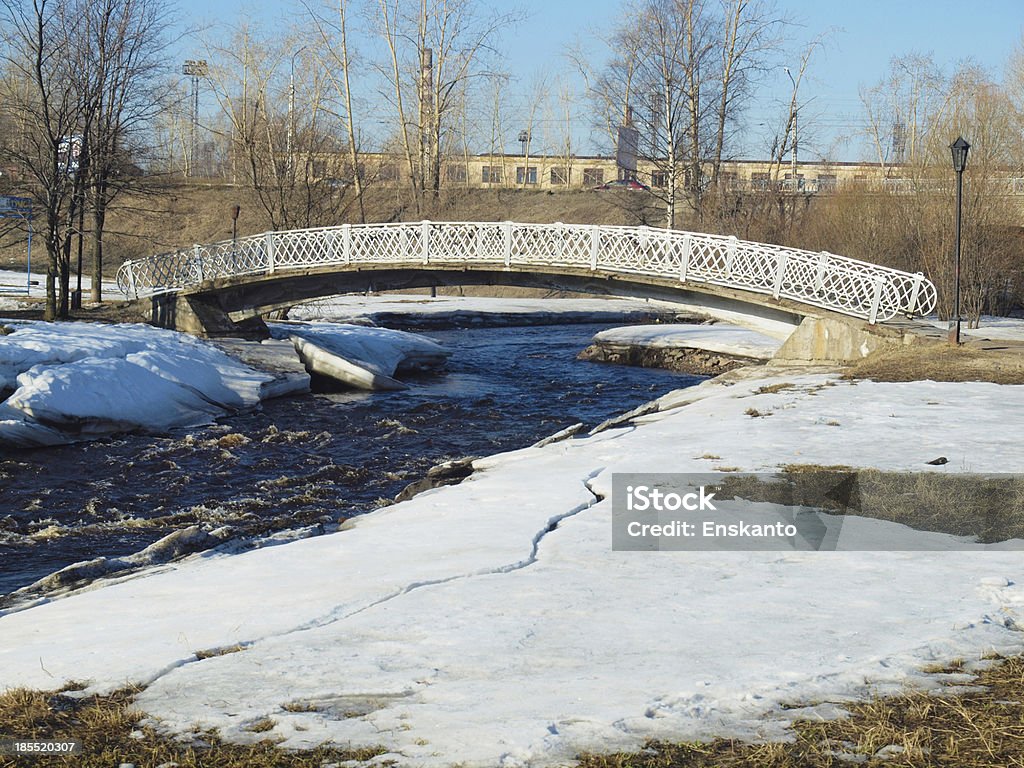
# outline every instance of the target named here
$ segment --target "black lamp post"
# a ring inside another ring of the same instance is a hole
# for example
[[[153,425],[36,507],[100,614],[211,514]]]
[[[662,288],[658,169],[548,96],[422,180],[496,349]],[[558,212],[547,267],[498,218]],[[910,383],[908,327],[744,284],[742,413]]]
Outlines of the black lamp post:
[[[954,317],[950,324],[948,338],[950,344],[959,345],[960,341],[961,322],[960,309],[960,278],[961,246],[962,192],[963,173],[966,167],[968,152],[971,146],[961,135],[950,146],[952,156],[953,168],[956,174],[956,202],[955,247],[954,300]]]

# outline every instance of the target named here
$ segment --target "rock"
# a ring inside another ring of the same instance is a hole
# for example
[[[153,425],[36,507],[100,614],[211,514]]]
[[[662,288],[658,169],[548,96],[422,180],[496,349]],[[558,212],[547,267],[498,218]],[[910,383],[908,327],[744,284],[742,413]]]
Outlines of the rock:
[[[948,458],[941,456],[937,458],[930,461],[926,462],[926,464],[939,466],[944,465],[948,463]]]
[[[444,462],[433,467],[428,471],[426,477],[407,486],[395,497],[395,502],[401,502],[412,498],[422,492],[446,485],[456,485],[473,473],[473,463],[477,457],[465,457],[460,459]]]
[[[595,342],[579,353],[578,359],[598,362],[656,368],[661,368],[695,375],[714,376],[745,366],[764,364],[762,360],[732,356],[721,353],[692,348],[672,348],[602,342]]]

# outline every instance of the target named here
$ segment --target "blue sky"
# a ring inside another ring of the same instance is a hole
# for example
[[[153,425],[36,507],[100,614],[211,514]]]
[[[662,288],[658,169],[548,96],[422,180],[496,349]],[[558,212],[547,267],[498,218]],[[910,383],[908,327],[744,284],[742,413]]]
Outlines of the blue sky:
[[[831,29],[827,46],[815,56],[809,74],[810,79],[801,89],[801,102],[810,102],[806,115],[817,120],[817,153],[826,153],[831,145],[834,159],[858,159],[856,143],[836,144],[843,135],[855,133],[859,120],[858,86],[874,84],[883,76],[891,57],[913,52],[933,54],[938,65],[948,69],[969,58],[987,68],[997,78],[1024,29],[1024,0],[978,0],[973,6],[961,0],[778,0],[778,7],[796,22],[791,31],[794,68],[803,43]],[[593,37],[622,23],[620,0],[498,0],[484,5],[497,10],[523,9],[528,20],[505,39],[509,70],[518,77],[520,87],[526,89],[541,70],[551,75],[570,68],[561,53],[578,42],[593,47]],[[183,16],[190,21],[231,21],[242,17],[263,19],[271,23],[286,22],[295,16],[291,3],[255,2],[251,0],[179,0]],[[781,102],[788,97],[789,81],[780,67],[775,78],[766,81],[747,117],[749,153],[757,154],[762,144],[757,132],[768,133],[758,126],[778,120]]]

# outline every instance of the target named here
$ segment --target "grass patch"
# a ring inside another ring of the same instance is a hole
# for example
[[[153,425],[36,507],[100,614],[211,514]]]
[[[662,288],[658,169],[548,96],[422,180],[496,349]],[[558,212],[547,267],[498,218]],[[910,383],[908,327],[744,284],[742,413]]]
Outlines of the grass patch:
[[[788,382],[783,382],[764,386],[763,386],[754,391],[754,395],[767,394],[772,394],[788,390],[794,389],[795,385]]]
[[[581,756],[581,768],[837,768],[856,764],[868,768],[1007,768],[1024,766],[1024,657],[1006,658],[976,676],[972,683],[982,690],[937,696],[918,692],[844,705],[850,714],[849,718],[824,722],[798,721],[793,725],[794,741],[754,744],[722,739],[709,743],[648,743],[642,752]],[[948,673],[960,672],[959,665],[942,670]]]
[[[1024,384],[1024,354],[1004,353],[938,344],[922,344],[891,351],[877,352],[858,362],[852,364],[844,373],[845,379],[869,379],[886,382],[903,382],[925,380],[952,382],[985,381],[1003,384]]]
[[[213,732],[199,734],[189,742],[178,741],[139,724],[146,716],[131,707],[138,688],[127,688],[105,696],[75,697],[69,688],[56,694],[15,688],[0,695],[0,733],[9,738],[47,740],[79,740],[83,746],[82,754],[60,757],[0,757],[0,766],[65,766],[77,768],[107,768],[125,763],[150,767],[172,762],[182,768],[319,768],[326,763],[337,763],[348,760],[364,761],[383,753],[383,749],[347,750],[323,747],[307,751],[282,750],[269,741],[251,745],[224,744]],[[273,721],[267,719],[249,729],[259,733],[273,728]]]
[[[202,660],[235,653],[246,650],[247,646],[241,644],[237,644],[232,646],[203,650],[195,652],[195,655],[198,660]]]

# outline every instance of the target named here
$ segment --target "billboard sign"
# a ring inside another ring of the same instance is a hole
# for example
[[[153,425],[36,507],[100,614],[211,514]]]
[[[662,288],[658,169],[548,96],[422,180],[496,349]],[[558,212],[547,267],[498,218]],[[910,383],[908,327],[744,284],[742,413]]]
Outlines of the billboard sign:
[[[616,158],[617,164],[620,169],[634,173],[637,171],[639,133],[637,129],[631,126],[619,126]]]
[[[21,214],[30,215],[32,211],[32,202],[31,198],[11,196],[0,196],[0,214]]]

